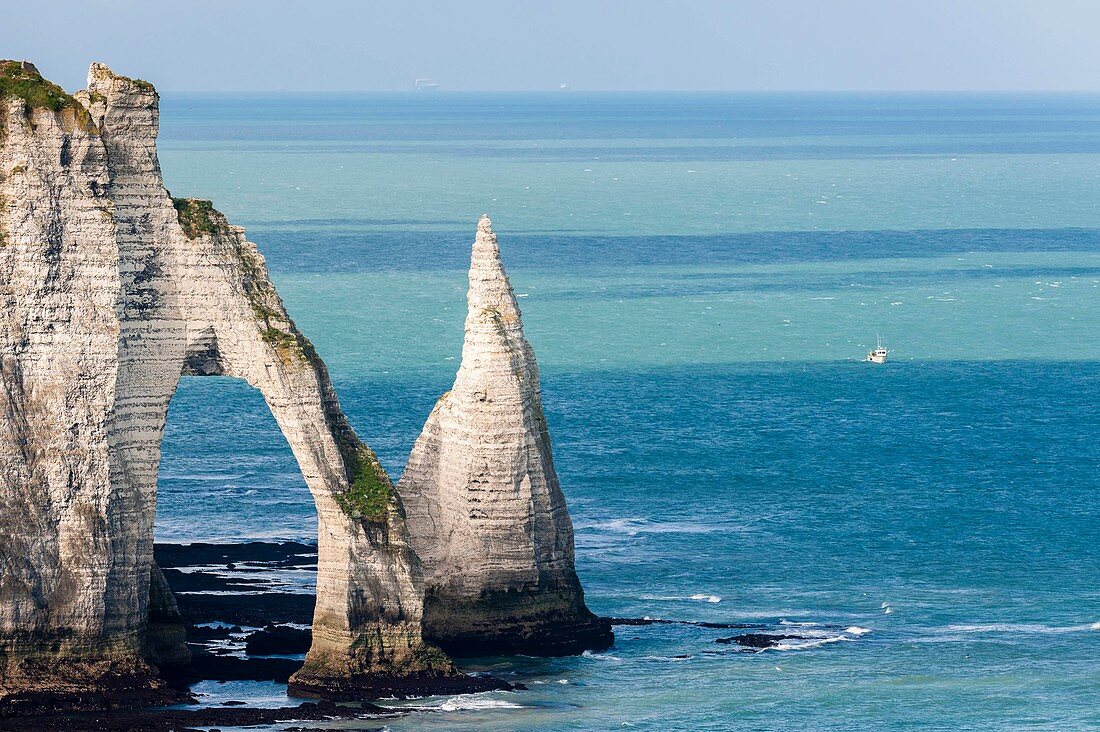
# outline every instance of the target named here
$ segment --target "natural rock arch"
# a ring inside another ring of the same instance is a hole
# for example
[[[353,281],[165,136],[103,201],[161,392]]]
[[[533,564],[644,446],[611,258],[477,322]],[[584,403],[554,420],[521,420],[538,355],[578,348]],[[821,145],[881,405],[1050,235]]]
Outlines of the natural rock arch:
[[[206,201],[171,199],[164,188],[156,153],[158,98],[152,86],[92,64],[87,90],[70,97],[27,65],[13,71],[42,86],[40,96],[0,98],[0,415],[0,565],[0,711],[46,696],[73,707],[156,701],[164,696],[146,657],[162,660],[179,648],[171,633],[148,639],[150,596],[164,598],[151,557],[156,478],[167,408],[182,372],[240,377],[261,391],[297,460],[318,508],[319,563],[313,646],[291,686],[299,692],[355,697],[390,690],[465,690],[477,685],[421,637],[422,592],[419,562],[409,547],[401,504],[372,451],[357,438],[339,406],[323,362],[288,318],[257,250]]]

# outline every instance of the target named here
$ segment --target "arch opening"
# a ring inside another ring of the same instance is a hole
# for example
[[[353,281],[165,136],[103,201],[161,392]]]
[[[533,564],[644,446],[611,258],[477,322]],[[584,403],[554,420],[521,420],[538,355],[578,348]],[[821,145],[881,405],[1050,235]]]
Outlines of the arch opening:
[[[168,409],[158,474],[154,556],[165,583],[159,583],[154,569],[151,584],[149,631],[151,648],[167,678],[217,695],[225,681],[283,685],[303,664],[309,647],[317,588],[317,508],[292,450],[259,390],[238,378],[223,376],[214,346],[193,350]],[[173,616],[171,604],[156,594],[169,590],[179,615]],[[185,639],[189,655],[180,652],[178,644]]]

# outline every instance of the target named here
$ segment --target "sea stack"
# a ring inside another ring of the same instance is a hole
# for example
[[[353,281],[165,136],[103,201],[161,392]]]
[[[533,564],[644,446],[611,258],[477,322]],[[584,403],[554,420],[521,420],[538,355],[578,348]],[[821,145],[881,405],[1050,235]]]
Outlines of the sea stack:
[[[207,201],[171,198],[164,186],[157,156],[158,96],[152,85],[92,64],[87,89],[70,96],[25,62],[2,61],[0,76],[0,715],[54,708],[77,710],[160,703],[172,699],[152,664],[187,661],[176,611],[152,556],[157,472],[168,404],[182,374],[240,377],[261,391],[301,468],[319,517],[319,559],[312,649],[290,687],[301,694],[362,698],[398,693],[470,690],[487,684],[460,673],[444,654],[422,638],[422,582],[397,495],[370,448],[358,439],[341,410],[324,364],[287,314],[255,246]]]
[[[565,655],[608,646],[613,640],[609,624],[588,611],[574,566],[574,532],[553,463],[550,438],[542,408],[539,376],[534,353],[524,336],[521,317],[488,216],[479,221],[469,274],[468,308],[461,364],[452,389],[438,400],[414,446],[397,490],[405,504],[412,545],[423,562],[425,581],[425,635],[449,652],[460,655],[511,653]]]

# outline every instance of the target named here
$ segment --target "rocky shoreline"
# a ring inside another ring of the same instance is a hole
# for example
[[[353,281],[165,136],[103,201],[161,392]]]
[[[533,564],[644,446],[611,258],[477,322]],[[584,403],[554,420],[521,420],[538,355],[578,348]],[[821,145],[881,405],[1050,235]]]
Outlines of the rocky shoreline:
[[[334,720],[378,720],[410,713],[409,709],[398,711],[363,702],[346,703],[304,701],[300,705],[275,708],[252,707],[246,700],[230,700],[207,706],[189,690],[199,682],[251,681],[285,683],[301,667],[310,644],[317,556],[316,546],[305,542],[251,542],[232,544],[156,544],[155,557],[176,598],[184,622],[191,659],[187,664],[161,667],[161,676],[176,695],[177,706],[66,715],[46,714],[49,705],[43,704],[43,715],[0,718],[0,732],[59,732],[63,730],[95,730],[99,732],[159,731]],[[760,652],[786,641],[808,639],[804,635],[780,630],[768,623],[729,623],[650,618],[612,618],[600,618],[609,626],[626,628],[659,625],[686,625],[708,630],[738,630],[739,635],[714,639],[714,643],[733,646],[739,652]],[[414,697],[440,692],[437,678],[423,688],[412,684],[390,688],[385,696]],[[471,675],[476,690],[521,690],[526,687],[484,675]],[[456,687],[455,694],[470,690]]]
[[[311,625],[315,601],[313,590],[318,555],[314,545],[296,542],[249,542],[240,544],[156,544],[153,554],[176,598],[187,633],[187,646],[193,656],[189,664],[161,669],[165,678],[174,682],[245,680],[286,682],[301,667],[312,642]],[[388,696],[415,696],[430,692],[457,693],[509,689],[511,684],[485,676],[468,676],[454,684],[441,686],[441,680],[398,679],[381,690]]]
[[[367,703],[356,705],[345,705],[323,701],[315,703],[308,702],[292,707],[262,709],[239,706],[229,703],[225,706],[191,709],[128,710],[36,718],[0,718],[0,732],[193,732],[212,727],[242,727],[275,723],[344,720],[380,720],[402,716],[408,712],[390,710]],[[301,730],[318,728],[297,727]]]
[[[37,717],[32,709],[22,710],[19,717],[0,717],[0,732],[55,732],[84,729],[111,732],[186,730],[223,726],[235,727],[293,721],[376,719],[407,714],[362,702],[348,704],[320,701],[279,708],[254,708],[245,701],[227,701],[218,706],[185,707],[190,704],[201,705],[201,699],[190,692],[190,686],[203,681],[248,681],[285,683],[302,666],[311,641],[317,546],[298,542],[253,542],[232,544],[157,544],[153,553],[177,601],[186,629],[190,663],[160,666],[160,675],[171,691],[161,702],[176,706],[57,715],[49,699],[43,699]],[[486,675],[469,675],[470,683],[455,684],[453,689],[441,688],[439,679],[429,679],[418,685],[415,679],[398,679],[378,696],[405,698],[437,693],[462,693],[523,688]]]
[[[255,542],[236,544],[157,544],[154,555],[177,599],[181,615],[187,626],[187,644],[193,659],[188,667],[164,669],[166,678],[193,683],[198,680],[248,680],[285,682],[300,665],[311,640],[309,625],[313,612],[314,597],[311,592],[311,576],[316,570],[316,547],[303,542]],[[683,625],[712,630],[738,630],[740,634],[714,639],[715,643],[750,652],[773,648],[785,641],[813,641],[813,636],[775,627],[772,623],[715,622],[652,618],[599,618],[606,627],[636,627],[658,625]],[[493,689],[513,688],[505,682],[480,676]],[[470,648],[463,655],[471,657],[497,654]],[[552,647],[547,653],[533,648],[531,655],[558,655]],[[395,696],[416,696],[414,689]]]

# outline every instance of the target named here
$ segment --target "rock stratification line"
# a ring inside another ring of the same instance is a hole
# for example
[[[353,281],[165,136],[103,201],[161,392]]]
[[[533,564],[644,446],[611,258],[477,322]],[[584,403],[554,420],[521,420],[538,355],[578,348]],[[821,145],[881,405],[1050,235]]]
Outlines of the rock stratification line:
[[[291,687],[304,694],[365,697],[397,691],[468,690],[485,684],[460,673],[440,650],[422,639],[422,580],[395,491],[371,449],[358,439],[338,405],[326,368],[284,309],[257,248],[206,201],[171,198],[164,187],[157,156],[158,96],[151,84],[117,75],[101,64],[91,65],[87,90],[70,96],[24,62],[0,62],[0,715],[52,705],[73,710],[154,703],[170,698],[150,662],[186,661],[176,610],[152,557],[157,472],[166,413],[181,373],[240,377],[261,391],[302,470],[317,505],[319,554],[313,645]]]
[[[550,438],[542,408],[538,369],[532,348],[524,337],[519,308],[500,258],[500,250],[488,216],[481,218],[473,247],[462,361],[452,389],[438,400],[414,446],[397,490],[405,503],[412,544],[424,563],[425,586],[425,634],[450,652],[463,655],[516,652],[560,656],[611,644],[611,626],[588,611],[574,567],[573,529],[553,463]]]

